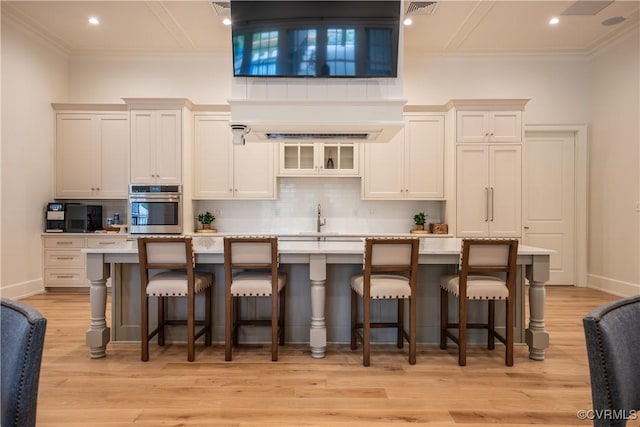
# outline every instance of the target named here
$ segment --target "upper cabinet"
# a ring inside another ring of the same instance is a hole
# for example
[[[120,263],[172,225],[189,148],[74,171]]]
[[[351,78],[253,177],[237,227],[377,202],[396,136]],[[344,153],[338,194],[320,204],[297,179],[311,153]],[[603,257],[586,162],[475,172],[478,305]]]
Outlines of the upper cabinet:
[[[65,199],[126,199],[129,180],[129,118],[126,111],[121,111],[123,106],[118,106],[106,111],[90,111],[85,108],[95,108],[99,106],[91,106],[60,104],[53,104],[56,111],[56,134],[55,151],[56,155],[55,174],[55,197]]]
[[[522,142],[522,111],[457,111],[457,125],[456,129],[457,137],[457,142],[461,143],[470,142],[498,142],[517,143]]]
[[[226,113],[206,114],[202,113],[194,116],[194,154],[193,159],[194,199],[246,199],[267,200],[276,198],[275,154],[276,150],[276,143],[248,143],[244,145],[233,145],[230,127],[230,115]]]
[[[178,109],[173,110],[131,110],[131,183],[138,184],[180,184],[182,180],[182,111]]]
[[[279,171],[279,176],[359,176],[358,157],[358,146],[353,143],[300,143],[279,143],[280,152]]]
[[[436,113],[406,113],[405,118],[405,128],[401,131],[388,143],[370,143],[364,145],[364,167],[362,183],[362,199],[377,200],[442,200],[444,196],[444,114]]]

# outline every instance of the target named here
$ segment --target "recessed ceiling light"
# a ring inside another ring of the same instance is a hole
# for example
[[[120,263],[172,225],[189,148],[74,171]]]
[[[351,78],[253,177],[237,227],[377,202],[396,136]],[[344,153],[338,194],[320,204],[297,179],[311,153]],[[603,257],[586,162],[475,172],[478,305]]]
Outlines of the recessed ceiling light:
[[[224,18],[222,22],[224,24],[222,25],[228,26],[232,24],[230,23],[232,23],[230,18]]]
[[[403,22],[403,23],[405,26],[409,26],[412,25],[413,22],[411,18],[405,18]]]
[[[96,17],[89,17],[88,22],[92,25],[99,25],[100,22],[98,18]]]
[[[560,21],[558,17],[552,17],[549,21],[549,25],[557,25]]]
[[[610,26],[619,24],[626,20],[627,19],[621,16],[617,16],[615,17],[609,18],[601,22],[603,23],[600,23],[604,26]]]

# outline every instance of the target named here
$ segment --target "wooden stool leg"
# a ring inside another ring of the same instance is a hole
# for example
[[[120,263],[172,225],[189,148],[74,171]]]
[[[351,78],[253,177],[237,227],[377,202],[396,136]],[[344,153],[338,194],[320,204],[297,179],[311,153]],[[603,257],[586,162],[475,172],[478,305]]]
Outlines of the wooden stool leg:
[[[211,286],[206,289],[205,294],[205,325],[206,329],[205,338],[205,345],[210,346],[212,342],[212,288]]]
[[[278,361],[278,293],[274,293],[271,297],[271,343],[272,361]]]
[[[239,342],[238,336],[239,336],[240,311],[240,298],[236,296],[237,297],[232,297],[232,301],[233,307],[232,311],[233,315],[232,328],[233,339],[232,341],[234,346],[237,346]]]
[[[225,297],[225,361],[232,361],[232,333],[234,314],[232,313],[233,309],[232,297],[227,290]]]
[[[165,343],[165,312],[166,308],[165,297],[159,296],[161,297],[157,297],[157,311],[158,333],[158,345],[162,347]]]
[[[399,349],[403,349],[404,339],[403,335],[404,323],[404,308],[405,300],[398,297],[397,302],[397,346]]]
[[[351,293],[351,349],[354,350],[357,348],[357,338],[356,329],[358,313],[357,311],[358,307],[358,295],[352,288]]]
[[[409,299],[410,312],[409,315],[409,363],[413,365],[416,363],[416,315],[417,317],[416,309],[417,303],[416,298],[413,294]]]
[[[279,329],[279,345],[285,345],[285,337],[286,309],[285,311],[286,305],[286,295],[284,289],[280,292],[279,320],[280,324]]]
[[[187,330],[187,339],[188,351],[187,360],[192,363],[195,359],[195,295],[191,292],[187,297]]]
[[[488,327],[488,349],[492,350],[495,349],[495,300],[488,300],[488,319],[487,323]]]
[[[462,298],[458,298],[459,302],[459,333],[458,338],[459,366],[465,366],[466,364],[467,335],[467,303],[466,299]]]
[[[505,345],[506,349],[505,362],[507,366],[513,366],[514,339],[513,332],[514,312],[515,310],[513,298],[509,297],[506,302],[507,304],[506,311],[506,330]]]
[[[363,299],[363,366],[370,366],[370,313],[371,299],[367,300]]]
[[[441,288],[440,291],[440,312],[441,316],[440,321],[440,349],[447,349],[447,338],[446,333],[448,326],[448,292]]]
[[[149,325],[148,316],[148,308],[149,304],[148,297],[149,296],[143,295],[141,307],[141,361],[149,361],[149,339],[148,337],[149,333],[148,329]]]

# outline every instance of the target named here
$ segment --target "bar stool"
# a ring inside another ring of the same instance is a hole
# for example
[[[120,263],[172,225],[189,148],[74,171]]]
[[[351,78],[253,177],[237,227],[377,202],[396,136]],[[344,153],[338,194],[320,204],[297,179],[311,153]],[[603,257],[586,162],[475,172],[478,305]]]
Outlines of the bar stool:
[[[500,239],[463,239],[459,274],[441,277],[441,326],[440,349],[447,349],[447,337],[458,345],[458,362],[460,366],[466,366],[467,329],[486,329],[488,333],[488,349],[495,349],[495,338],[505,344],[505,365],[513,366],[513,340],[514,304],[518,240]],[[468,300],[488,300],[488,323],[468,323]],[[495,328],[495,300],[506,300],[505,336],[500,335]],[[455,296],[459,302],[458,323],[448,322],[448,294]],[[449,329],[458,329],[458,336],[454,335]]]
[[[246,325],[271,326],[271,345],[272,361],[278,361],[278,345],[284,345],[285,331],[285,294],[286,274],[278,271],[279,263],[279,257],[276,237],[224,237],[225,284],[225,361],[232,361],[232,345],[238,345],[238,331],[240,326]],[[270,298],[271,304],[271,318],[267,320],[251,319],[242,319],[240,312],[239,297],[263,297]]]
[[[214,281],[213,273],[195,272],[195,259],[191,237],[140,237],[138,241],[138,248],[141,282],[141,361],[149,361],[149,342],[157,333],[158,337],[158,345],[162,346],[165,342],[165,325],[187,325],[187,333],[188,361],[195,361],[195,341],[204,334],[206,347],[211,345],[212,335],[212,288]],[[187,297],[187,320],[165,319],[166,303],[166,298]],[[149,333],[148,309],[149,303],[149,297],[157,297],[158,305],[158,327]],[[204,320],[195,320],[195,294],[205,292],[205,307]],[[151,270],[163,270],[159,272],[150,273]],[[196,332],[196,326],[204,326]]]
[[[409,342],[409,364],[416,364],[416,298],[419,239],[415,238],[366,238],[365,243],[364,266],[364,273],[353,276],[351,282],[351,349],[356,349],[358,339],[363,343],[363,366],[370,366],[370,328],[397,328],[397,348],[403,348],[404,338]],[[397,322],[371,322],[370,315],[370,307],[372,299],[397,299]],[[407,299],[409,300],[409,333],[404,328],[404,306]],[[363,303],[363,309],[362,322],[358,322],[358,296],[362,297]]]

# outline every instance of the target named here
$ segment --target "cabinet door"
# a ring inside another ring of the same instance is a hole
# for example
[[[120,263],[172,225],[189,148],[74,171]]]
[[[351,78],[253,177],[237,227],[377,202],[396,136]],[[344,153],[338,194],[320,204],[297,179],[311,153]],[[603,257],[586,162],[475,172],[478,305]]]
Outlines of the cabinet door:
[[[95,148],[94,144],[95,138],[92,114],[58,114],[56,118],[56,189],[55,194],[57,198],[92,198],[95,187],[94,180],[95,156]]]
[[[315,175],[318,173],[315,144],[311,143],[282,143],[278,145],[280,158],[279,165],[279,176],[306,176]]]
[[[129,178],[129,121],[126,114],[114,115],[97,116],[96,123],[98,135],[96,148],[99,156],[99,160],[96,171],[97,177],[96,187],[98,190],[95,195],[101,198],[127,198]]]
[[[233,192],[234,198],[253,199],[276,199],[275,156],[276,148],[274,143],[252,143],[241,146],[237,145],[233,147],[234,183]]]
[[[462,237],[488,237],[489,207],[488,203],[489,191],[488,179],[489,173],[489,147],[485,145],[476,145],[472,146],[457,146],[456,166],[457,190],[456,198],[457,202],[457,236]]]
[[[195,116],[194,139],[195,143],[193,160],[194,168],[194,199],[228,199],[233,197],[232,136],[229,125],[229,115],[225,116]]]
[[[491,111],[489,120],[490,126],[489,142],[522,142],[522,111]]]
[[[442,199],[444,195],[444,116],[417,116],[408,118],[405,125],[405,158],[404,162],[405,176],[405,198],[417,200],[432,199]]]
[[[389,143],[369,143],[364,146],[364,160],[362,184],[362,199],[394,200],[403,198],[404,192],[404,157],[405,131],[403,128]]]
[[[182,173],[182,115],[180,110],[171,110],[169,111],[160,111],[156,112],[155,162],[155,168],[156,182],[160,184],[180,184]]]
[[[494,237],[521,237],[521,190],[522,186],[521,169],[521,146],[507,146],[491,145],[489,149],[489,236]]]
[[[484,142],[488,141],[490,124],[489,126],[489,114],[485,111],[457,111],[456,130],[456,142],[463,143]]]
[[[359,174],[358,161],[358,147],[352,143],[329,143],[327,144],[317,144],[317,152],[316,150],[317,163],[320,173],[328,175],[343,176],[356,176]]]
[[[154,111],[139,110],[131,111],[131,145],[131,182],[138,184],[152,184],[156,182],[155,159],[156,152],[155,145],[156,129],[154,117]]]

